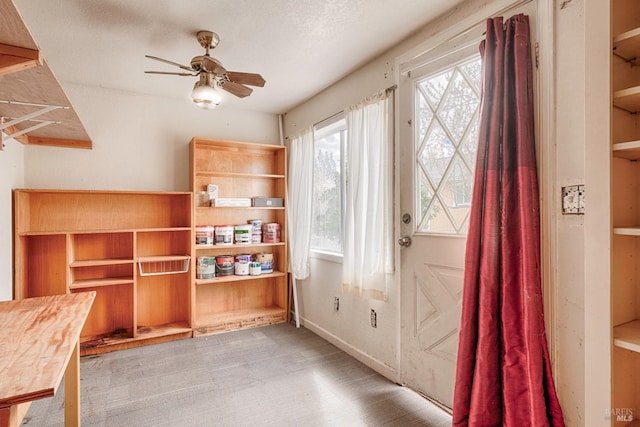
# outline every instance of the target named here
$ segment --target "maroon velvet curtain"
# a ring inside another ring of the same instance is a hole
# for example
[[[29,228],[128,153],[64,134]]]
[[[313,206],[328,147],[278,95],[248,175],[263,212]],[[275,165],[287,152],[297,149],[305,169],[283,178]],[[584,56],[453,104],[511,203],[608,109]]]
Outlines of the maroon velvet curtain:
[[[545,333],[540,268],[539,201],[535,151],[531,52],[528,15],[516,15],[504,23],[501,17],[487,20],[486,40],[479,45],[483,62],[479,139],[470,222],[465,259],[465,272],[453,412],[453,426],[563,426],[562,412],[554,388]]]

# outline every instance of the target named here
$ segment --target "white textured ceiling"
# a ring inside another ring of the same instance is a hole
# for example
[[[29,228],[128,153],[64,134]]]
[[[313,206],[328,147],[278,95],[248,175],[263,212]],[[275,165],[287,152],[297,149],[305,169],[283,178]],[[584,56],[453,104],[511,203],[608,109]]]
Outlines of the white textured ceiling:
[[[188,102],[191,89],[197,78],[144,74],[144,70],[181,71],[168,65],[145,58],[145,53],[188,65],[192,57],[205,53],[194,37],[197,30],[212,30],[220,36],[220,44],[210,53],[229,70],[260,73],[267,82],[264,88],[255,88],[251,97],[240,99],[224,92],[223,104],[229,107],[276,113],[285,112],[374,58],[462,0],[54,0],[13,0],[54,72],[63,85],[67,82],[184,99]]]

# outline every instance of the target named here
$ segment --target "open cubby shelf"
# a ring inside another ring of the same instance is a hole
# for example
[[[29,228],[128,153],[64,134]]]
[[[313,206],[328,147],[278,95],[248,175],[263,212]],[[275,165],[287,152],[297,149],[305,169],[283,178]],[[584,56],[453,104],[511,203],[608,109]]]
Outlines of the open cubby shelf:
[[[165,279],[164,274],[175,273],[164,267],[179,268],[181,273],[188,273],[191,263],[192,216],[193,198],[191,192],[141,192],[19,189],[14,191],[15,245],[15,294],[17,298],[96,290],[97,296],[80,338],[83,354],[108,351],[190,335],[191,313],[191,282],[189,274],[175,274],[175,278]],[[141,264],[147,267],[160,266],[164,269],[162,277],[146,277],[137,270]],[[180,323],[178,330],[165,326],[177,319]],[[154,322],[142,328],[140,322],[150,319]],[[149,292],[146,286],[154,286],[157,292]],[[153,330],[152,338],[143,330]]]
[[[636,0],[610,0],[612,5],[611,38],[613,49],[611,59],[611,97],[612,101],[611,116],[611,180],[612,198],[611,203],[612,233],[611,246],[612,252],[611,263],[612,275],[611,284],[613,352],[612,357],[612,408],[628,408],[633,415],[634,420],[612,420],[611,426],[634,426],[640,424],[637,419],[640,415],[640,349],[640,281],[640,202],[638,196],[640,189],[640,141],[640,123],[638,113],[640,109],[640,3]]]

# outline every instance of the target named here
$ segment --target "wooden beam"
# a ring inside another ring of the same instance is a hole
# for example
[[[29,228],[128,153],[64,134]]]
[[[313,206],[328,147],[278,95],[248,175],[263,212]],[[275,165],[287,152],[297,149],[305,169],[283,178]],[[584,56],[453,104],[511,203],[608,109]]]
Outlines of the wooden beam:
[[[42,65],[42,58],[39,50],[24,48],[0,43],[0,76],[26,69]]]
[[[88,149],[92,149],[92,140],[81,140],[65,139],[44,137],[29,135],[27,145],[53,146],[57,147],[72,148]]]

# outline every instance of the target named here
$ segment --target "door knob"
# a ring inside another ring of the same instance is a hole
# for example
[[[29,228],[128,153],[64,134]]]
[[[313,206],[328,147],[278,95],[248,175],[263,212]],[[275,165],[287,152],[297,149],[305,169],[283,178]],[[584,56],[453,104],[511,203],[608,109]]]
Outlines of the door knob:
[[[407,247],[411,246],[412,242],[412,240],[410,236],[403,236],[398,240],[398,244],[403,247]]]

